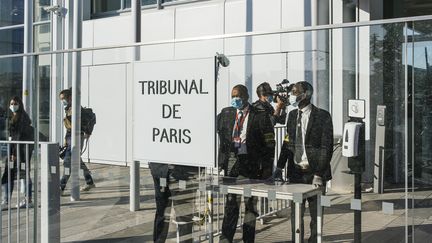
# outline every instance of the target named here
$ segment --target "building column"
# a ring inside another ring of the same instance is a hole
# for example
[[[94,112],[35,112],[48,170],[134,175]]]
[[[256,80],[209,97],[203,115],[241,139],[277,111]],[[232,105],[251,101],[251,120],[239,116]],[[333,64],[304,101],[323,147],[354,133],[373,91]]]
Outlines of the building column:
[[[24,105],[25,110],[30,114],[32,113],[32,108],[33,106],[31,96],[32,95],[30,91],[32,86],[32,78],[33,80],[32,69],[33,71],[32,62],[33,56],[23,56],[23,78],[22,82],[23,90],[22,98]],[[33,53],[33,0],[25,0],[24,3],[24,53]]]

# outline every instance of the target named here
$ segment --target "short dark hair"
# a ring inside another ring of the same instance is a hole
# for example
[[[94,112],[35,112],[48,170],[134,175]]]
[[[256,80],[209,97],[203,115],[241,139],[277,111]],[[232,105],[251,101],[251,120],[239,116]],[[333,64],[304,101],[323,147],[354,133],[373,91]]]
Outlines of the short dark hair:
[[[72,96],[72,89],[70,88],[68,89],[62,90],[59,95],[63,95],[68,98],[71,98]]]
[[[256,90],[257,96],[260,97],[263,95],[265,95],[272,94],[272,90],[270,84],[266,82],[264,82],[259,85],[258,86]]]
[[[248,90],[246,86],[241,84],[239,84],[235,86],[234,85],[233,90],[235,89],[239,91],[241,93],[245,94],[245,96],[248,100],[249,99],[249,95]]]
[[[309,100],[312,97],[313,93],[313,87],[309,82],[305,81],[300,81],[296,83],[301,86],[303,90],[306,94],[306,96]]]

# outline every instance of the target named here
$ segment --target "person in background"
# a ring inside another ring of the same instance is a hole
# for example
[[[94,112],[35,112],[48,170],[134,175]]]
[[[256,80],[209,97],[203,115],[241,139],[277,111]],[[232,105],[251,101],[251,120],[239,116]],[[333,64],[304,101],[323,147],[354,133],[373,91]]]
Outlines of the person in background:
[[[277,123],[281,124],[285,124],[286,117],[286,113],[285,109],[286,105],[279,97],[276,97],[276,104],[275,109],[271,104],[274,100],[274,95],[271,87],[269,83],[265,82],[259,85],[256,90],[257,95],[259,99],[253,103],[253,107],[258,111],[263,111],[267,113],[270,117],[273,127]]]
[[[20,173],[21,192],[26,194],[24,198],[16,207],[32,207],[32,182],[30,178],[28,182],[26,186],[25,179],[30,177],[31,164],[30,162],[33,149],[33,145],[29,145],[27,154],[26,145],[15,144],[11,144],[9,152],[9,161],[13,163],[13,168],[9,168],[8,158],[6,158],[5,164],[6,164],[2,179],[2,184],[3,196],[1,205],[2,210],[7,208],[13,191],[14,185],[13,181],[17,178],[17,173]],[[34,141],[34,130],[31,125],[31,121],[28,115],[24,109],[23,101],[19,97],[15,96],[10,101],[8,126],[9,140],[14,141]],[[22,168],[22,165],[28,165],[28,168]],[[9,178],[9,169],[10,171],[11,178]],[[26,159],[26,153],[28,156]],[[18,165],[20,170],[18,171]]]
[[[65,117],[63,120],[64,125],[66,129],[66,132],[64,144],[63,144],[66,148],[63,161],[64,163],[64,172],[62,177],[60,183],[61,194],[63,194],[67,183],[70,177],[71,161],[71,145],[72,113],[72,89],[67,89],[62,91],[61,90],[59,97],[64,107],[65,113]],[[96,188],[90,172],[86,165],[84,163],[80,157],[80,166],[83,171],[84,177],[86,182],[85,186],[81,187],[80,191],[88,191],[93,188]],[[81,131],[81,150],[84,144],[84,139],[89,137],[91,135]]]
[[[248,102],[249,96],[247,87],[243,85],[236,85],[232,90],[231,95],[232,99],[231,106],[223,109],[217,118],[217,131],[220,139],[219,150],[219,167],[222,167],[226,176],[238,179],[266,179],[271,177],[274,157],[275,139],[274,130],[270,118],[267,113],[258,111]],[[225,208],[225,213],[222,225],[222,233],[220,238],[220,242],[232,242],[236,231],[241,199],[238,195],[232,194],[227,194]],[[257,197],[244,197],[245,207],[245,213],[243,225],[243,242],[254,242],[257,213]]]
[[[289,182],[296,183],[311,184],[313,187],[322,189],[323,196],[325,193],[326,184],[332,177],[330,163],[333,152],[333,128],[331,115],[326,111],[311,104],[311,98],[313,94],[313,88],[311,84],[305,81],[295,83],[289,98],[290,104],[298,108],[289,112],[287,124],[287,134],[284,140],[274,177],[275,178],[282,179],[282,170],[287,162],[287,172]],[[317,242],[317,197],[308,198],[311,220],[310,224],[311,234],[309,242],[313,243]],[[303,218],[305,209],[305,199],[302,204],[301,213],[301,239],[304,239],[304,222]],[[295,231],[295,211],[291,210],[292,237],[294,243]],[[291,209],[295,208],[294,203],[291,201]]]

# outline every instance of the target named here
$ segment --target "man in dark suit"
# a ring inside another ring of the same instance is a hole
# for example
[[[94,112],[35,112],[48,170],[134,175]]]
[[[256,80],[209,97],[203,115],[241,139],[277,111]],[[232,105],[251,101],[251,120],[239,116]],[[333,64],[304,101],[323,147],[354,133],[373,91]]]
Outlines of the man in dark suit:
[[[287,171],[288,179],[291,183],[298,183],[311,184],[312,186],[321,188],[324,195],[325,192],[326,182],[332,178],[331,173],[330,163],[333,151],[333,128],[331,115],[326,111],[316,107],[311,102],[313,91],[312,85],[304,81],[295,84],[291,92],[290,101],[291,105],[299,107],[290,112],[287,123],[287,134],[284,140],[283,145],[275,173],[275,178],[281,178],[281,171],[288,161]],[[317,242],[317,198],[309,198],[308,200],[311,219],[311,236],[308,242]],[[303,219],[305,208],[305,202],[303,202],[301,212],[301,237],[303,240],[304,234],[304,223]],[[291,213],[292,234],[293,240],[295,236],[294,209]],[[295,205],[291,202],[291,209]]]
[[[224,108],[218,116],[217,125],[217,130],[220,138],[219,153],[219,166],[225,171],[225,175],[239,179],[265,179],[271,177],[273,163],[275,140],[273,127],[271,123],[270,118],[266,112],[258,112],[248,101],[249,97],[247,88],[243,85],[236,85],[232,90],[231,97],[232,95],[231,107]],[[222,226],[222,234],[219,242],[232,242],[234,236],[239,215],[240,197],[232,194],[228,194],[225,209],[225,213]],[[256,205],[258,201],[256,197],[245,198],[245,214],[243,226],[243,242],[254,242],[255,236],[255,228],[257,213]]]

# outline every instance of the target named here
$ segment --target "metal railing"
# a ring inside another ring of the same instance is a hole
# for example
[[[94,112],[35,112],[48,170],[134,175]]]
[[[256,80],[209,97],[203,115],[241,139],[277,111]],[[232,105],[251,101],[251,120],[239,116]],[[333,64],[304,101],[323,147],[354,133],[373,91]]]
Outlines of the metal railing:
[[[2,198],[0,226],[0,242],[44,242],[53,243],[60,242],[60,228],[59,211],[60,205],[58,153],[58,143],[40,143],[41,150],[39,147],[39,142],[29,141],[0,141],[0,159],[2,163],[0,170],[2,177],[2,186],[0,192]],[[13,197],[13,191],[14,183],[16,183],[17,194]],[[7,226],[3,227],[3,218],[7,218]],[[39,207],[42,213],[39,216]],[[39,204],[39,198],[41,198],[41,204]],[[23,199],[20,194],[24,194]],[[6,229],[6,234],[2,231]],[[41,188],[38,187],[40,182]]]
[[[2,210],[1,217],[7,216],[7,242],[19,242],[23,239],[27,242],[33,242],[37,234],[37,194],[35,197],[33,208],[32,192],[37,193],[38,173],[37,166],[31,166],[33,153],[34,141],[21,142],[17,141],[0,141],[0,147],[2,147],[1,161],[3,162],[1,167],[2,181],[2,186],[0,192],[2,199]],[[14,179],[16,179],[16,187],[17,191],[15,200],[13,198]],[[22,218],[25,221],[24,228],[25,235],[22,239]],[[3,236],[3,227],[0,227],[0,232]],[[31,221],[30,211],[32,211],[33,218]],[[25,194],[23,200],[21,198],[21,193]],[[13,208],[13,200],[17,202]],[[25,212],[23,218],[21,208]],[[13,218],[13,213],[16,213],[16,217]],[[16,233],[16,237],[13,237],[13,232]],[[24,178],[20,178],[24,172]],[[16,224],[12,221],[16,218]],[[31,172],[33,172],[33,181],[32,179]],[[5,215],[3,211],[7,211]],[[32,160],[37,161],[37,158]],[[33,184],[35,187],[33,190]]]

